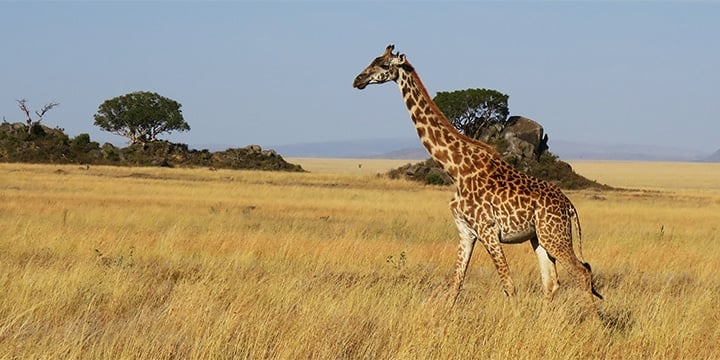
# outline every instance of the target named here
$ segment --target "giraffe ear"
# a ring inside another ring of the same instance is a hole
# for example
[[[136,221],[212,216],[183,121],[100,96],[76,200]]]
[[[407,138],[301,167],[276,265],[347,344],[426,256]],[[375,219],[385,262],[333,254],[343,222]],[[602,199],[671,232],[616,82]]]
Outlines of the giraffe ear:
[[[398,57],[399,63],[402,64],[406,63],[406,58],[405,54],[399,54]]]

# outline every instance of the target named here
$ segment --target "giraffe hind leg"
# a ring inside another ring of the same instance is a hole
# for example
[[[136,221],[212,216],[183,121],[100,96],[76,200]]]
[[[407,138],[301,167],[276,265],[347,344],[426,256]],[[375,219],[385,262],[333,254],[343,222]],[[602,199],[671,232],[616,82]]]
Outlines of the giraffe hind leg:
[[[540,246],[537,238],[535,235],[531,240],[531,244],[538,259],[545,301],[549,303],[552,299],[559,286],[559,284],[556,266],[556,260],[548,254],[547,250]]]
[[[603,298],[603,296],[596,290],[594,285],[591,280],[591,290],[593,295],[602,300]],[[590,272],[592,276],[592,270],[590,264],[586,262],[583,263],[583,266],[588,270],[586,271]]]
[[[597,293],[593,288],[590,270],[578,259],[572,251],[572,246],[570,246],[568,251],[563,251],[557,252],[556,256],[561,263],[575,280],[581,288],[582,292],[587,293],[588,304],[591,309],[596,312],[594,297]]]
[[[589,308],[598,315],[595,303],[595,297],[598,291],[594,291],[589,266],[579,260],[575,253],[573,248],[571,235],[569,229],[561,235],[551,233],[545,228],[538,226],[538,240],[540,245],[546,249],[550,256],[555,257],[560,264],[564,267],[579,286],[586,297]]]

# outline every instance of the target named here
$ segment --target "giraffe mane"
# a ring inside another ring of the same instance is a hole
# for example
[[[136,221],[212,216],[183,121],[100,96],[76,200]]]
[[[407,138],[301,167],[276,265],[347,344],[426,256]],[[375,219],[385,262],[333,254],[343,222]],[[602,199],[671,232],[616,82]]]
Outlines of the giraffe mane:
[[[442,121],[446,122],[448,124],[451,131],[460,138],[468,143],[481,148],[487,152],[499,158],[500,158],[500,155],[495,148],[479,140],[471,138],[459,132],[437,105],[429,95],[428,91],[422,82],[419,76],[410,62],[406,60],[405,64],[409,67],[410,74],[416,86],[423,96],[432,100],[429,101],[429,105],[434,113],[438,114]]]

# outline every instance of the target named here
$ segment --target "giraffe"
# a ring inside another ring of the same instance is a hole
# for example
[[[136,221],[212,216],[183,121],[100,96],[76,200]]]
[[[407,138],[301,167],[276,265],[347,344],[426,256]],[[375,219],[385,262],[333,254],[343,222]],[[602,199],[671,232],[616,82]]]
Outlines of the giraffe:
[[[498,272],[504,293],[511,298],[517,294],[501,244],[516,244],[529,241],[536,255],[539,265],[544,298],[549,303],[559,286],[556,264],[556,259],[565,267],[587,296],[591,308],[596,309],[594,296],[603,299],[593,286],[590,265],[583,259],[581,247],[581,231],[577,209],[557,186],[517,171],[504,161],[492,147],[480,141],[466,137],[455,129],[433,101],[417,73],[404,54],[393,53],[394,45],[389,45],[381,56],[377,57],[354,79],[353,87],[363,90],[368,84],[379,84],[394,80],[398,85],[418,135],[427,151],[453,180],[457,190],[449,204],[460,238],[453,280],[448,291],[448,300],[454,305],[461,290],[471,256],[477,240],[485,247]],[[572,226],[578,230],[578,247],[576,255],[572,242]]]

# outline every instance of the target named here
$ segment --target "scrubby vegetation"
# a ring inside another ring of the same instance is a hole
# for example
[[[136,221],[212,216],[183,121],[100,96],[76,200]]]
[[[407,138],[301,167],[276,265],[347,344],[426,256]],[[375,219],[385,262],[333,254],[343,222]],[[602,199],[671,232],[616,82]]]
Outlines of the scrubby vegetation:
[[[561,160],[555,155],[549,152],[545,152],[540,157],[537,162],[529,164],[526,173],[537,178],[552,182],[564,189],[593,189],[608,190],[613,188],[608,185],[599,183],[593,180],[588,179],[574,171],[571,165]]]
[[[556,184],[564,189],[588,189],[609,190],[613,187],[586,178],[574,172],[570,164],[562,161],[555,155],[549,152],[545,152],[538,160],[518,162],[516,158],[510,157],[506,157],[504,160],[516,168],[530,175]],[[402,178],[431,185],[448,185],[452,184],[452,180],[432,158],[413,164],[407,164],[391,170],[386,174],[391,178],[396,179]]]
[[[68,137],[61,129],[54,129],[38,124],[28,125],[20,123],[1,123],[0,128],[0,162],[46,163],[65,164],[133,166],[196,167],[296,171],[303,171],[302,167],[287,162],[273,150],[263,150],[259,145],[252,145],[242,148],[235,148],[217,152],[189,149],[187,145],[173,143],[166,141],[154,141],[143,143],[136,143],[124,148],[117,147],[109,143],[101,144],[91,140],[89,134],[81,134],[73,138]]]

